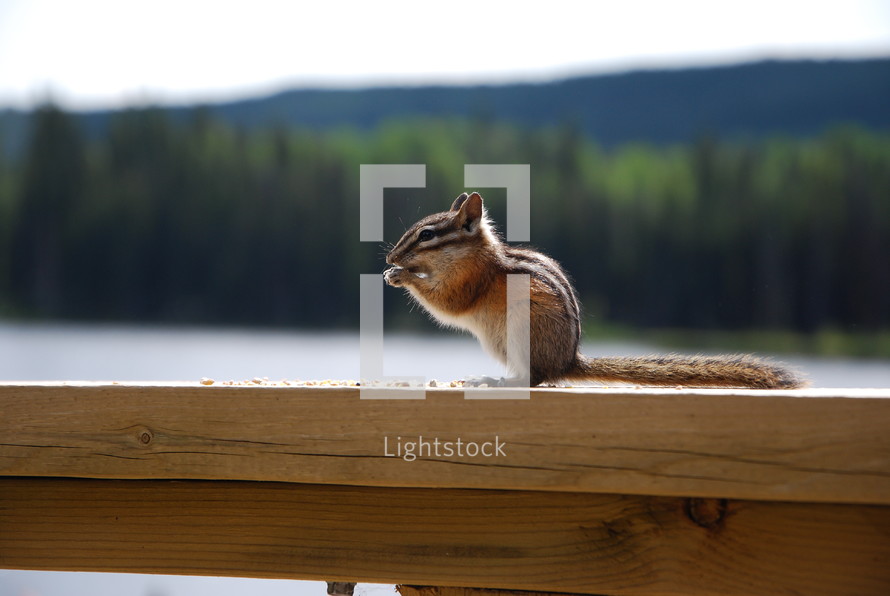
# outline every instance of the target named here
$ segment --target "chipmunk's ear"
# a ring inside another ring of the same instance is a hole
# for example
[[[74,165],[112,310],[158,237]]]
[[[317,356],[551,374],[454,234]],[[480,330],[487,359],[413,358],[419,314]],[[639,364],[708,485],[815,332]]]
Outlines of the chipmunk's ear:
[[[451,207],[450,211],[457,211],[461,206],[468,198],[468,193],[464,193],[456,198]]]
[[[468,196],[463,195],[455,201],[455,205],[459,205],[458,212],[458,220],[461,226],[468,231],[474,231],[482,220],[484,215],[483,201],[481,196],[478,192],[474,192]]]

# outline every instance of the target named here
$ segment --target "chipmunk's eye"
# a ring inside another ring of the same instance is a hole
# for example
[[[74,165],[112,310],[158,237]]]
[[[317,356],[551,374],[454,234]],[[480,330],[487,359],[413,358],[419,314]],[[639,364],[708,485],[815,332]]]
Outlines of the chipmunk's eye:
[[[435,233],[429,229],[423,229],[419,234],[417,239],[421,242],[425,242],[431,240],[435,237]]]

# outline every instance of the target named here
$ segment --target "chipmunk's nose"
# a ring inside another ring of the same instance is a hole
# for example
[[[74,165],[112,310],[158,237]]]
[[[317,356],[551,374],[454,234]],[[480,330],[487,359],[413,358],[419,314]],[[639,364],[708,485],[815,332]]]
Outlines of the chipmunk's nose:
[[[393,247],[388,253],[386,257],[386,263],[392,265],[398,265],[399,249],[398,245]]]

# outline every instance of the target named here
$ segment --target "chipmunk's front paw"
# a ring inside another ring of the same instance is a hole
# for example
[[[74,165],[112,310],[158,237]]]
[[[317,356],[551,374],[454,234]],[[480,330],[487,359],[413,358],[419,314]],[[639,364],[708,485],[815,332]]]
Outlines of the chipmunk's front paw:
[[[403,285],[403,276],[408,273],[403,267],[394,266],[384,272],[384,281],[389,285],[393,287],[399,287]]]

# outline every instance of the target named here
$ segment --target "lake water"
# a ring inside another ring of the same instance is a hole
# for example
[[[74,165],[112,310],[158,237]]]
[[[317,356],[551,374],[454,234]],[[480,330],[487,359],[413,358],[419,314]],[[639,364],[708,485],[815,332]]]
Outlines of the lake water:
[[[0,381],[41,380],[196,381],[205,376],[221,381],[268,377],[272,379],[359,379],[359,345],[357,333],[328,334],[226,329],[0,323]],[[324,596],[324,582],[76,573],[13,571],[0,570],[0,596],[115,596],[122,593],[137,596],[231,596],[247,594],[262,596]],[[502,368],[483,353],[474,339],[458,335],[430,338],[400,335],[386,336],[385,374],[423,375],[440,380],[463,378],[467,374],[503,375]],[[785,356],[780,358],[805,373],[816,387],[890,387],[890,362],[846,359]],[[666,349],[643,344],[586,342],[583,351],[590,356],[611,355],[638,355],[662,352]],[[392,586],[359,585],[357,596],[392,596]]]
[[[271,380],[288,379],[359,379],[359,335],[352,333],[304,333],[293,331],[281,332],[240,329],[200,329],[190,328],[0,323],[0,380],[45,380],[196,381],[205,376],[221,381],[267,377]],[[390,375],[424,375],[429,379],[450,380],[472,375],[502,376],[502,368],[485,354],[474,339],[464,335],[450,334],[432,338],[401,335],[387,335],[385,339],[385,374]],[[792,356],[777,357],[805,373],[816,387],[890,387],[890,361]],[[663,347],[639,343],[587,342],[582,351],[591,356],[614,355],[640,355],[670,351]]]

